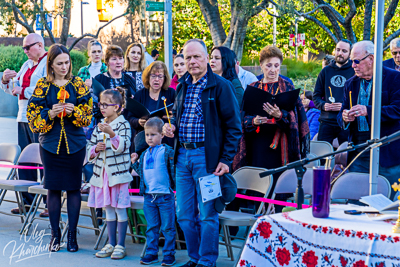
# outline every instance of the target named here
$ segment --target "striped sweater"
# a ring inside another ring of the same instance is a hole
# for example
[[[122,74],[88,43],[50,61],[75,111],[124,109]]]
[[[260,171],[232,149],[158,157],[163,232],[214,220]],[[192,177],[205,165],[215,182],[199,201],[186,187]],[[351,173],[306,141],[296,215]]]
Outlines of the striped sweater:
[[[103,186],[103,178],[102,174],[104,168],[108,176],[109,184],[108,186],[111,187],[115,185],[129,182],[133,179],[129,171],[130,165],[130,154],[129,152],[131,136],[131,130],[129,122],[125,119],[123,115],[121,115],[109,124],[115,133],[120,137],[118,149],[114,149],[111,145],[110,137],[106,133],[106,150],[99,153],[92,159],[90,159],[91,150],[96,144],[103,141],[102,133],[97,126],[95,128],[90,139],[87,144],[87,155],[88,161],[94,163],[93,174],[89,184],[102,188]]]

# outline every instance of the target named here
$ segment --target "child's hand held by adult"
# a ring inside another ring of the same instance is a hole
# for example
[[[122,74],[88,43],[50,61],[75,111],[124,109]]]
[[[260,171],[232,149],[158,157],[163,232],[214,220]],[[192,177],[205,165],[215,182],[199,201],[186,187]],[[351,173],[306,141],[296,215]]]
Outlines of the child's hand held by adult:
[[[140,156],[136,153],[132,153],[131,156],[131,161],[133,165],[135,162],[136,162],[139,157]]]

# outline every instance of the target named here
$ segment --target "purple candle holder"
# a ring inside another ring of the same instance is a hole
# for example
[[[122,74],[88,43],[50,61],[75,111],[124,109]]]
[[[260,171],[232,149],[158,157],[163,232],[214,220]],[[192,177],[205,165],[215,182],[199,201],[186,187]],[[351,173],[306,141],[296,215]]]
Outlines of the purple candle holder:
[[[331,169],[323,166],[313,167],[313,185],[312,208],[312,213],[314,217],[319,218],[325,218],[329,217],[330,197],[330,190],[331,186],[330,184],[331,180],[330,179]]]

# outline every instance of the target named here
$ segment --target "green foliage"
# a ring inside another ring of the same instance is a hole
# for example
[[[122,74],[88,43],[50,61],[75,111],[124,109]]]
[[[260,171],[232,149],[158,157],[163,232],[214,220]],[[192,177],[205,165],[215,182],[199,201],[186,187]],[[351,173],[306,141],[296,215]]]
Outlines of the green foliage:
[[[88,59],[88,57],[83,52],[76,50],[71,50],[70,53],[72,64],[72,71],[73,75],[77,75],[80,68],[87,65]]]
[[[23,51],[21,46],[8,46],[0,45],[0,72],[2,72],[7,68],[12,70],[19,71],[19,70],[23,64],[28,58]],[[77,75],[80,68],[87,65],[87,56],[82,52],[75,50],[73,50],[70,52],[73,69],[72,68],[73,75]]]
[[[18,71],[26,60],[28,59],[26,55],[23,51],[21,46],[8,46],[0,45],[0,72],[2,72],[6,69],[9,69]]]
[[[286,60],[285,58],[282,64],[287,66],[287,73],[288,77],[293,78],[300,78],[305,79],[313,77],[316,78],[321,70],[322,66],[320,61],[313,61],[305,62],[287,58]]]
[[[307,78],[293,78],[292,80],[296,89],[299,88],[303,89],[300,91],[303,92],[305,88],[308,91],[314,91],[315,86],[317,78],[318,77],[311,77]]]

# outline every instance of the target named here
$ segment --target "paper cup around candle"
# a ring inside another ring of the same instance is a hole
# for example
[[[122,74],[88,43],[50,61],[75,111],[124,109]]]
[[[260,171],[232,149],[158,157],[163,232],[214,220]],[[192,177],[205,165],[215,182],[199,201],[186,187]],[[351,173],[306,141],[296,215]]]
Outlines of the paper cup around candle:
[[[335,103],[335,98],[333,97],[330,97],[328,98],[330,102],[331,100],[331,103]]]

